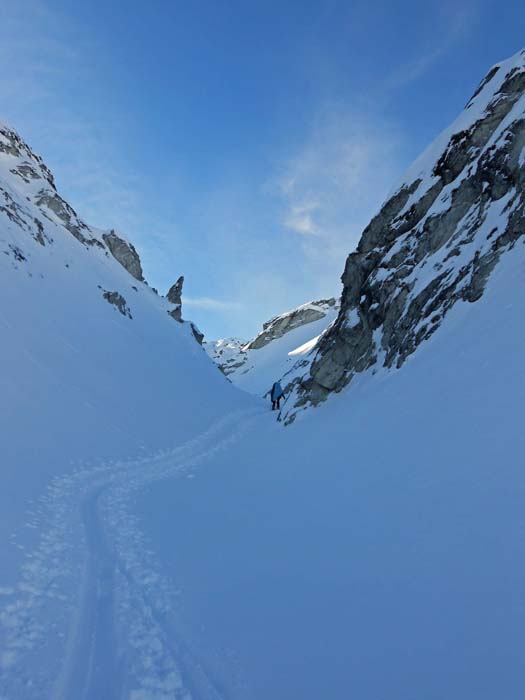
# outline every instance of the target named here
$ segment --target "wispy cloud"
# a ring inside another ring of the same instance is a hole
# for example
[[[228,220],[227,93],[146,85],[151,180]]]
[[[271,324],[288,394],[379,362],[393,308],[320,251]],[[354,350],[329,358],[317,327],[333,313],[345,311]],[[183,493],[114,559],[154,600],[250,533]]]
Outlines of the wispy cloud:
[[[244,306],[238,301],[228,301],[216,299],[208,297],[199,297],[195,298],[189,297],[183,297],[183,304],[188,307],[208,310],[217,311],[240,311]]]
[[[241,332],[246,337],[257,332],[263,322],[272,316],[306,301],[339,294],[341,290],[340,278],[346,257],[356,245],[364,228],[375,213],[404,164],[400,155],[402,140],[396,126],[381,117],[346,109],[343,105],[329,104],[320,111],[297,148],[274,158],[271,169],[261,172],[261,180],[252,184],[246,181],[245,173],[237,172],[216,182],[192,211],[193,229],[207,232],[194,249],[192,264],[202,270],[197,285],[195,278],[188,278],[188,296],[184,300],[189,312],[193,310],[196,321],[217,337]],[[180,261],[194,243],[187,236],[181,243],[185,251],[175,257]]]
[[[284,221],[284,225],[288,228],[298,233],[305,235],[317,235],[319,231],[314,221],[315,212],[321,207],[318,201],[304,201],[299,203],[291,204],[289,212]],[[293,195],[293,192],[289,194]]]
[[[315,267],[315,259],[319,261],[318,267],[325,267],[327,276],[337,279],[345,257],[356,244],[362,231],[390,188],[398,167],[397,152],[401,139],[394,126],[385,121],[332,104],[323,110],[300,150],[284,162],[275,184],[283,206],[282,222],[285,228],[302,236],[299,244],[311,267]],[[337,260],[336,270],[333,260]],[[321,272],[312,270],[316,274]]]
[[[451,3],[444,2],[441,7],[441,16],[436,19],[438,25],[434,45],[430,45],[427,50],[417,56],[411,61],[398,67],[388,76],[381,89],[396,90],[421,78],[442,58],[447,54],[456,43],[466,37],[471,30],[475,23],[478,12],[477,4],[468,0],[464,0],[461,4],[455,0]],[[439,24],[443,26],[439,32]]]
[[[94,57],[100,55],[96,45],[87,41],[61,12],[42,0],[26,0],[22,3],[3,3],[0,27],[0,92],[2,99],[0,118],[14,128],[42,155],[55,174],[58,188],[87,222],[98,226],[137,230],[144,223],[141,214],[141,192],[135,176],[121,163],[113,142],[115,131],[111,118],[102,118],[101,108],[94,99],[88,107],[77,99],[79,85],[103,84],[97,77],[101,66]]]
[[[435,45],[395,71],[381,84],[381,96],[372,90],[370,95],[376,95],[372,104],[356,109],[338,103],[327,104],[321,109],[301,147],[281,164],[281,172],[274,182],[282,203],[281,225],[290,234],[296,234],[305,275],[316,280],[318,288],[332,289],[342,269],[346,256],[357,244],[362,232],[396,182],[405,166],[402,153],[407,135],[400,126],[388,120],[377,106],[404,86],[422,77],[459,41],[467,35],[475,21],[477,11],[475,3],[467,0],[460,5],[445,0],[439,10],[439,28]]]

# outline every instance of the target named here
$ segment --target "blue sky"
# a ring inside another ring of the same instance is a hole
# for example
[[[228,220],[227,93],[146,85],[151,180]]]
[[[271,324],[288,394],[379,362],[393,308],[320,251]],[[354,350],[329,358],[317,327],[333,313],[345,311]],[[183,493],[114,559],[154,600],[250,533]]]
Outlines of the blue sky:
[[[139,248],[148,280],[163,293],[180,274],[186,275],[184,315],[197,321],[208,337],[253,335],[265,319],[308,300],[338,293],[345,257],[356,244],[363,228],[409,163],[457,114],[491,65],[524,47],[525,6],[522,2],[405,0],[394,2],[319,0],[184,0],[123,1],[31,0],[16,3],[0,0],[0,93],[3,97],[0,118],[17,128],[54,171],[59,190],[90,224],[121,229]]]

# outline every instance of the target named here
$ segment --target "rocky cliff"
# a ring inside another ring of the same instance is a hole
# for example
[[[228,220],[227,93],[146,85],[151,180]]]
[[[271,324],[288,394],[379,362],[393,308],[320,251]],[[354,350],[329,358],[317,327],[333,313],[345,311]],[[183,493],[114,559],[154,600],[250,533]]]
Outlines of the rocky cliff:
[[[332,327],[319,341],[309,368],[296,383],[285,411],[286,422],[292,421],[299,410],[317,403],[346,386],[356,374],[375,367],[401,367],[407,358],[439,328],[447,314],[456,303],[477,301],[483,294],[488,278],[502,256],[523,240],[525,229],[525,50],[491,69],[458,118],[418,159],[364,231],[356,251],[349,255],[342,278],[344,287],[339,315]]]

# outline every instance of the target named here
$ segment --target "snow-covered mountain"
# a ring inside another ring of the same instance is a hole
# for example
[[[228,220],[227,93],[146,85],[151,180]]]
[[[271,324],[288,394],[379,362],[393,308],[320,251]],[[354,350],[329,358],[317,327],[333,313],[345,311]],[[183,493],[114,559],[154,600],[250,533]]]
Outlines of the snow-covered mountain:
[[[45,265],[61,265],[67,269],[71,266],[70,256],[82,250],[72,243],[71,236],[84,247],[82,252],[91,251],[90,262],[104,258],[104,268],[112,269],[111,255],[139,284],[130,284],[129,276],[124,276],[128,298],[144,294],[151,298],[151,292],[156,294],[156,290],[147,290],[140,259],[135,248],[122,233],[113,230],[103,231],[87,225],[58,193],[52,174],[41,158],[33,152],[15,131],[5,125],[0,124],[0,186],[1,242],[4,254],[10,262],[4,260],[4,264],[20,271],[21,275],[39,275],[43,280],[46,276],[41,268],[41,261]],[[180,277],[167,294],[167,302],[159,299],[158,308],[167,311],[175,320],[182,321],[181,310],[181,294],[184,278]],[[108,290],[97,284],[101,298],[112,305],[122,314],[132,318],[131,310],[125,298],[118,289]],[[194,336],[199,340],[197,329],[190,323]],[[97,274],[90,276],[94,282]],[[129,295],[129,288],[135,293]]]
[[[140,445],[170,444],[177,423],[182,432],[191,431],[191,413],[174,418],[173,409],[178,393],[194,395],[193,388],[202,386],[217,387],[218,394],[234,390],[215,369],[195,339],[197,332],[191,323],[180,322],[182,277],[164,299],[145,283],[139,256],[131,243],[114,230],[104,231],[88,226],[59,194],[50,170],[16,132],[6,126],[0,126],[0,281],[2,304],[0,309],[2,386],[0,398],[0,427],[10,439],[1,441],[2,464],[18,465],[33,460],[36,448],[57,464],[76,451],[109,455],[118,444],[128,452]],[[214,410],[212,399],[208,404],[212,415]],[[170,391],[157,391],[161,384]]]
[[[0,157],[0,697],[10,700],[152,700],[305,700],[363,698],[454,700],[521,700],[525,694],[523,631],[525,624],[523,409],[525,402],[525,247],[522,234],[524,58],[523,53],[493,70],[459,122],[430,149],[372,223],[346,267],[342,310],[308,305],[272,320],[245,350],[262,391],[290,364],[289,351],[301,355],[291,370],[306,377],[294,385],[295,411],[352,382],[350,390],[337,392],[322,406],[283,430],[266,403],[233,385],[218,371],[181,318],[181,277],[163,299],[145,284],[137,253],[120,233],[91,229],[57,193],[50,172],[12,130],[1,128]],[[222,359],[239,354],[240,342],[224,341]]]
[[[264,323],[261,332],[254,338],[248,342],[235,338],[230,338],[206,342],[205,349],[226,376],[235,384],[246,391],[263,397],[271,388],[274,381],[284,378],[288,384],[291,380],[287,373],[299,363],[304,372],[304,360],[327,327],[335,320],[340,304],[333,298],[309,302],[275,317]]]
[[[365,230],[356,251],[349,255],[342,278],[344,287],[338,319],[321,339],[311,363],[296,384],[286,408],[287,422],[308,405],[316,405],[331,393],[339,391],[358,374],[371,369],[401,367],[409,356],[441,327],[446,316],[456,304],[477,302],[483,294],[488,280],[501,259],[523,240],[525,229],[525,55],[523,51],[491,69],[459,116],[416,161]]]
[[[243,367],[248,356],[242,351],[248,341],[235,337],[221,339],[214,341],[204,341],[203,345],[206,351],[222,372],[227,376],[231,374],[235,375],[237,370]]]
[[[185,439],[202,430],[202,425],[224,415],[224,400],[230,393],[238,393],[214,367],[195,339],[190,323],[179,323],[170,315],[178,307],[146,285],[137,252],[121,233],[90,228],[58,193],[50,170],[16,132],[6,126],[0,126],[0,463],[2,471],[0,494],[0,530],[7,533],[20,516],[20,484],[25,483],[26,494],[37,493],[50,478],[68,468],[73,460],[119,457],[173,445],[178,436]],[[186,397],[188,410],[182,414],[178,409],[180,395]],[[12,562],[5,553],[1,569],[10,572]],[[210,392],[205,403],[200,405],[199,392]],[[234,401],[242,406],[243,394]]]

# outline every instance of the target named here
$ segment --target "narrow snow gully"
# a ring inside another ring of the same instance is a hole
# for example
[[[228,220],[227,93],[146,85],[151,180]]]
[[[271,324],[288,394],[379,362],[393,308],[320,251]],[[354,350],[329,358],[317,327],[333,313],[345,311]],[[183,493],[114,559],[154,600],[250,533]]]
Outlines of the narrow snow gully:
[[[112,462],[82,467],[70,474],[55,478],[30,516],[29,526],[41,532],[39,543],[33,551],[27,553],[17,586],[0,588],[0,627],[2,638],[0,657],[0,700],[32,700],[43,697],[58,700],[149,700],[228,700],[243,697],[239,686],[228,688],[185,641],[178,627],[174,610],[177,592],[162,570],[133,513],[134,497],[152,482],[184,476],[191,469],[213,460],[214,455],[229,449],[260,416],[260,409],[233,413],[215,423],[206,432],[176,448],[130,462]]]

